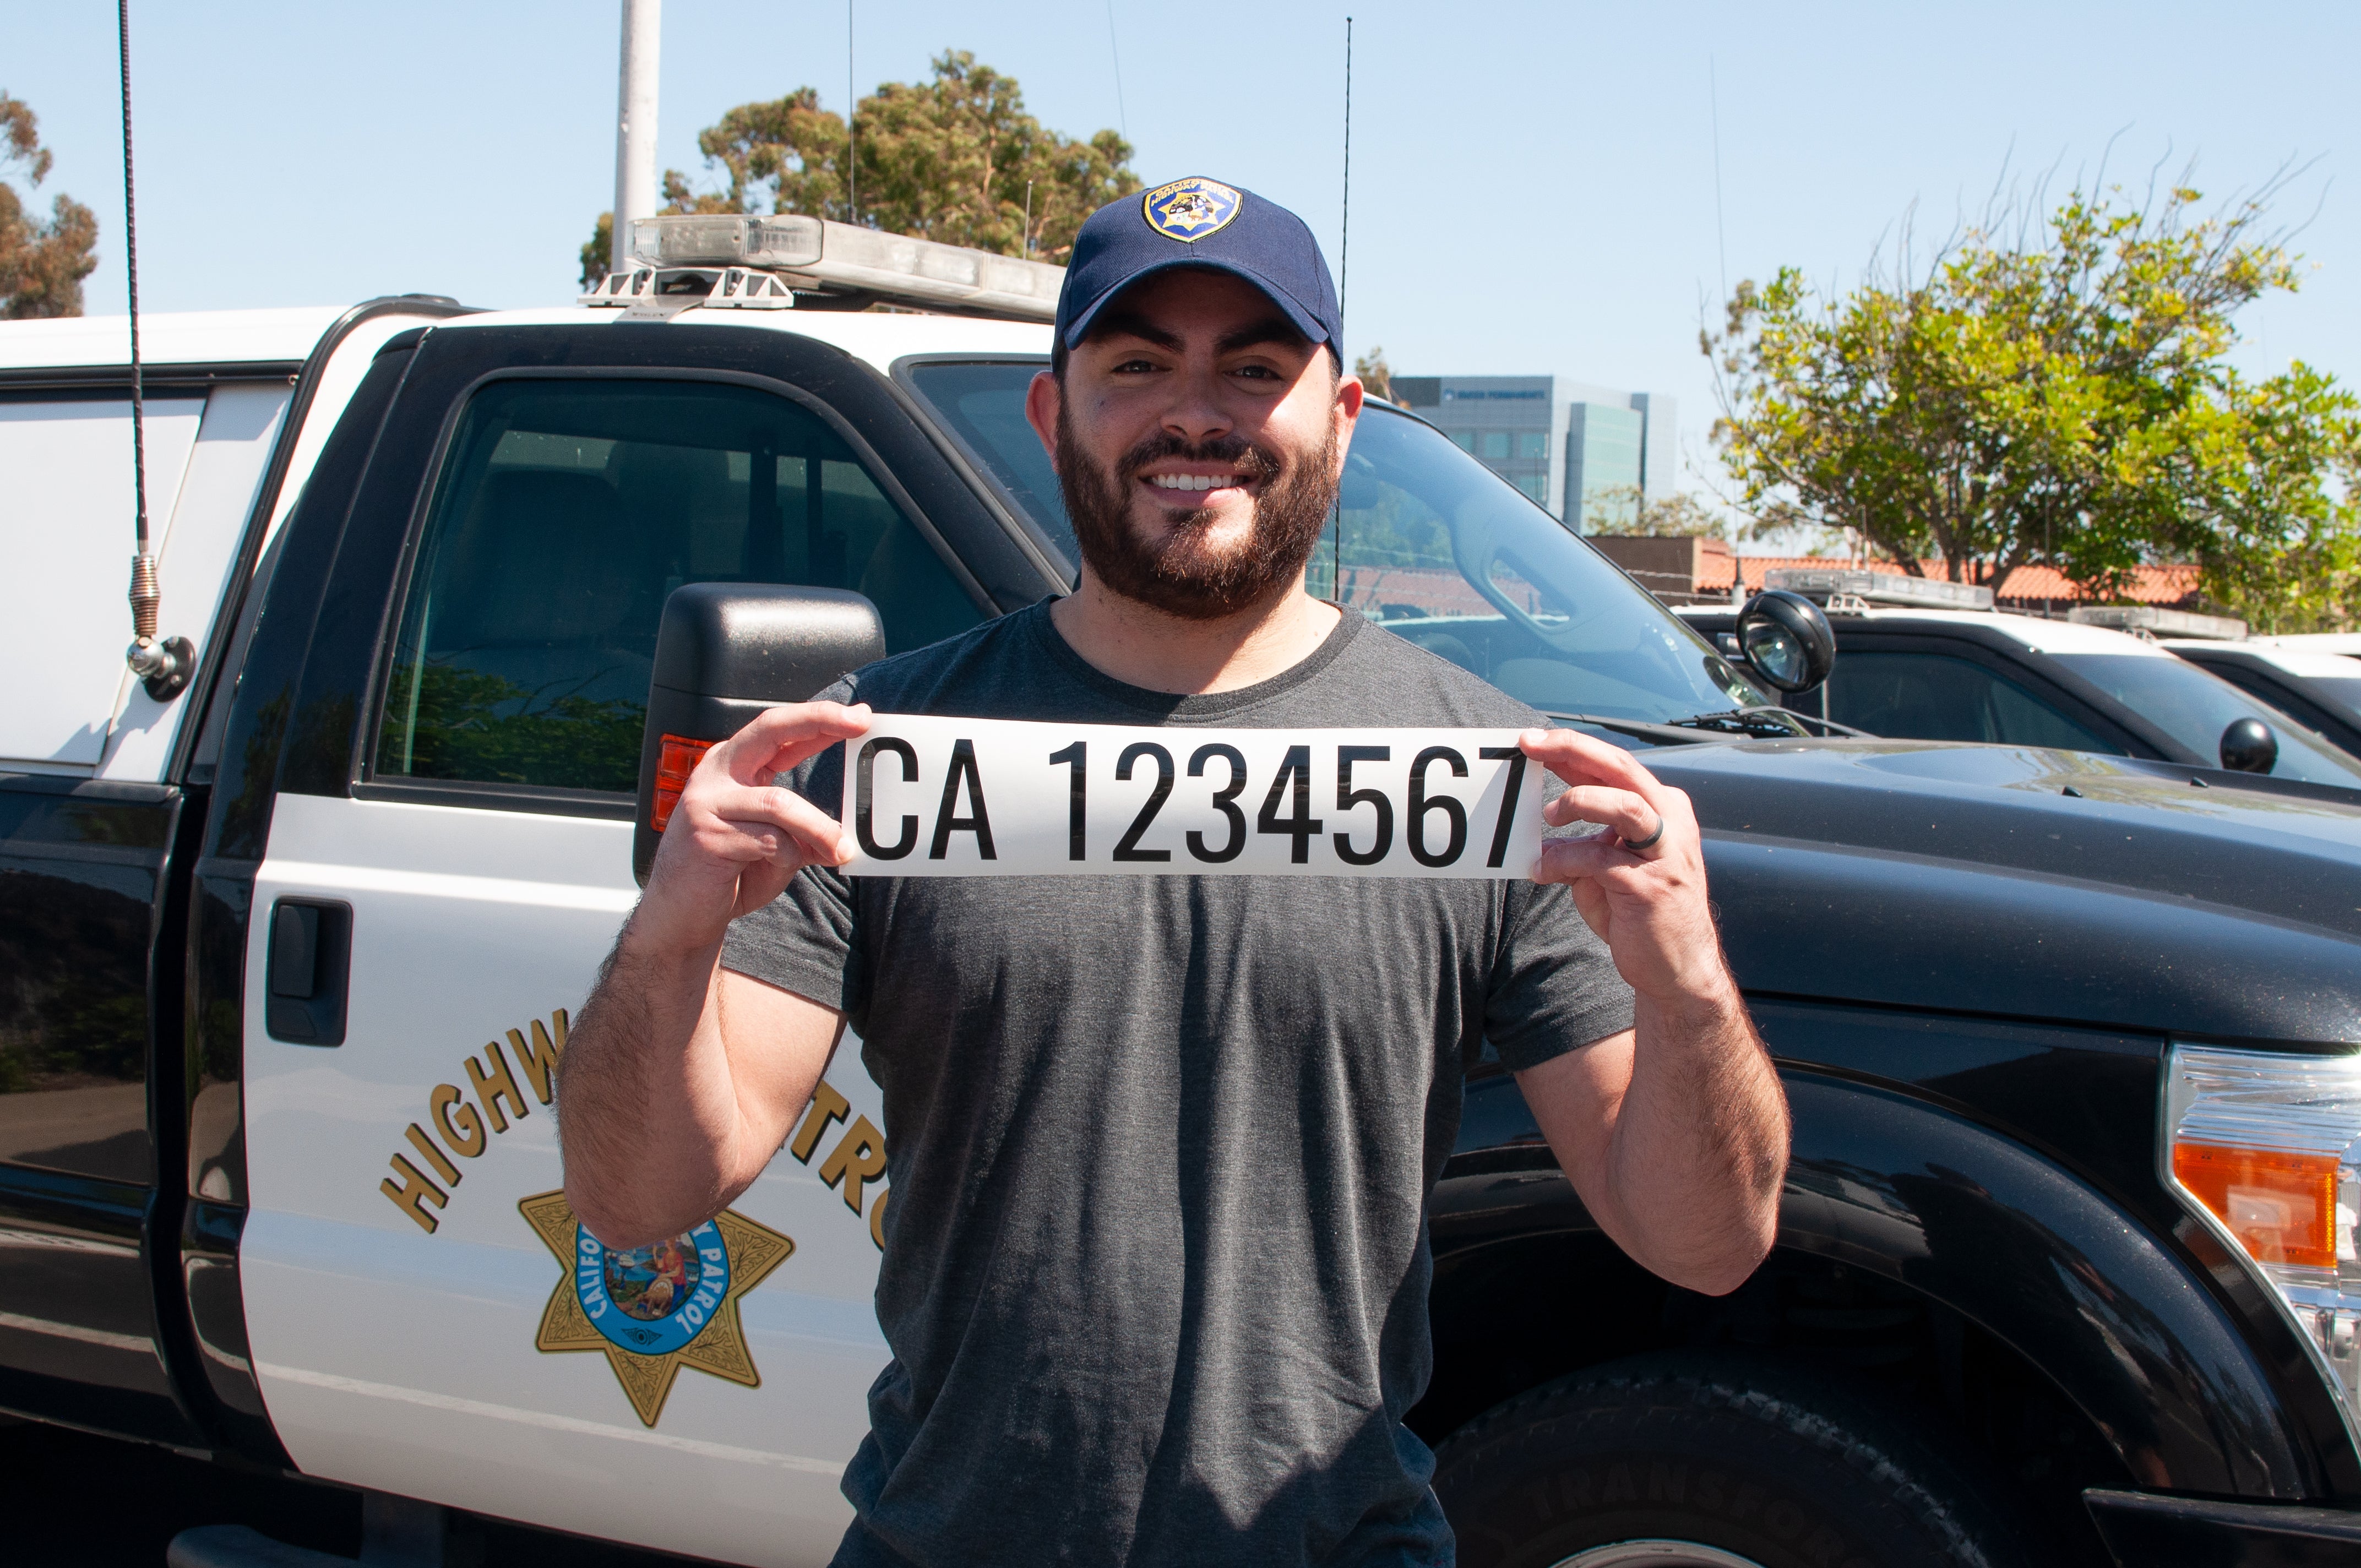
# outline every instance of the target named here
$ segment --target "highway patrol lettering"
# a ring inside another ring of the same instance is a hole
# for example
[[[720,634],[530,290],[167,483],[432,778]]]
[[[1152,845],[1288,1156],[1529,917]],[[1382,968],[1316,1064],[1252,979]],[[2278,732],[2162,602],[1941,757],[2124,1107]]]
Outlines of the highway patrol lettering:
[[[865,1115],[854,1117],[849,1128],[818,1167],[818,1176],[832,1190],[840,1187],[844,1201],[857,1217],[862,1213],[864,1184],[882,1180],[886,1168],[884,1135]],[[843,1122],[851,1112],[850,1102],[823,1079],[816,1087],[814,1096],[800,1124],[788,1142],[787,1150],[798,1161],[808,1165],[822,1136],[831,1124]],[[888,1193],[881,1188],[867,1214],[872,1239],[881,1252],[884,1248],[883,1224]]]
[[[530,1102],[551,1105],[568,1030],[568,1013],[559,1008],[548,1019],[505,1031],[509,1051],[496,1039],[462,1063],[468,1091],[451,1082],[438,1083],[428,1092],[424,1117],[402,1129],[403,1146],[390,1156],[391,1176],[379,1181],[379,1191],[430,1235],[439,1228],[438,1214],[465,1178],[461,1160],[477,1160],[489,1148],[492,1137],[531,1115]],[[865,1214],[873,1241],[882,1252],[886,1166],[884,1135],[866,1115],[855,1116],[816,1167],[821,1181],[840,1193],[856,1220]],[[810,1166],[825,1134],[851,1114],[850,1101],[822,1080],[787,1146],[796,1161]],[[714,1304],[689,1302],[702,1314]]]
[[[531,1114],[522,1086],[498,1040],[488,1042],[480,1058],[471,1057],[464,1061],[465,1075],[475,1093],[472,1102],[453,1083],[438,1084],[429,1092],[425,1120],[440,1134],[440,1144],[416,1121],[404,1129],[403,1139],[427,1168],[398,1151],[390,1157],[394,1177],[381,1179],[379,1190],[430,1234],[440,1223],[429,1210],[447,1207],[448,1192],[464,1179],[462,1169],[445,1155],[445,1148],[467,1160],[480,1157],[489,1145],[485,1126],[497,1135]],[[547,1026],[535,1018],[525,1032],[512,1027],[505,1032],[524,1080],[540,1104],[550,1105],[555,1091],[556,1069],[567,1038],[568,1014],[560,1008],[552,1013]]]

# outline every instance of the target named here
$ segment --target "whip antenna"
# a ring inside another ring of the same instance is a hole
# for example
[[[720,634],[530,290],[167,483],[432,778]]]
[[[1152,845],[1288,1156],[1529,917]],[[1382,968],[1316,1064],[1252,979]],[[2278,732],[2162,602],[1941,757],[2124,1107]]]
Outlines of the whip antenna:
[[[1338,317],[1341,324],[1349,270],[1350,123],[1353,17],[1345,17],[1343,194],[1338,287]],[[1332,510],[1332,592],[1338,604],[1345,602],[1345,587],[1341,573],[1341,486]],[[1334,345],[1340,375],[1343,371],[1343,343]]]
[[[1718,251],[1721,289],[1725,303],[1730,296],[1727,277],[1726,236],[1724,227],[1720,148],[1719,140],[1718,77],[1714,58],[1709,54],[1709,106],[1711,118],[1714,169]]]
[[[848,108],[846,119],[848,137],[846,170],[847,186],[846,222],[859,224],[857,195],[857,89],[854,59],[854,0],[847,0],[847,51]]]
[[[1127,114],[1125,108],[1119,50],[1116,36],[1114,0],[1107,0],[1106,9],[1109,31],[1111,58],[1114,64],[1115,83],[1118,101],[1118,123],[1125,139],[1128,144]]]
[[[185,639],[157,640],[160,591],[157,559],[151,552],[145,492],[143,378],[139,339],[128,16],[128,0],[117,0],[125,196],[135,510],[135,552],[128,596],[136,636],[126,653],[126,663],[154,699],[161,702],[178,694],[187,684],[194,650]]]
[[[1340,228],[1340,256],[1338,291],[1339,317],[1343,314],[1349,269],[1350,119],[1352,87],[1352,38],[1353,18],[1347,15],[1345,32],[1344,110],[1343,203]],[[1338,345],[1340,357],[1343,345]]]

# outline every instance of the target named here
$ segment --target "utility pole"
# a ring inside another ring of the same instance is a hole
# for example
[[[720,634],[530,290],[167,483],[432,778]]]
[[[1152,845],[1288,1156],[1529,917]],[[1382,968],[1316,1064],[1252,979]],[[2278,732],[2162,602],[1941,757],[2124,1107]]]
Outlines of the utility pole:
[[[610,246],[609,270],[620,270],[628,261],[631,220],[654,216],[657,205],[655,166],[660,41],[661,0],[621,0],[621,28],[615,193]]]

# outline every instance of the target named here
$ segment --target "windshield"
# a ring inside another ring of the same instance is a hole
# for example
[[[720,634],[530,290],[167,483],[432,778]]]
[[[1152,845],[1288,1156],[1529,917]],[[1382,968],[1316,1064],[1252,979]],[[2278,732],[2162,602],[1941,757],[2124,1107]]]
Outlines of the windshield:
[[[2296,676],[2303,689],[2361,714],[2361,666],[2357,666],[2354,676],[2327,676],[2307,674]]]
[[[1349,451],[1338,520],[1315,551],[1306,584],[1543,711],[1658,723],[1770,703],[1765,695],[1704,641],[1549,514],[1422,421],[1372,402],[1360,420]],[[1023,414],[1025,389],[1043,361],[913,362],[904,372],[942,426],[1071,565],[1079,555],[1049,459]]]
[[[2361,762],[2346,757],[2279,711],[2193,664],[2172,657],[2126,654],[2053,654],[2062,665],[2091,681],[2212,764],[2217,763],[2223,729],[2236,719],[2254,717],[2269,726],[2279,741],[2279,753],[2272,775],[2346,787],[2361,786]]]

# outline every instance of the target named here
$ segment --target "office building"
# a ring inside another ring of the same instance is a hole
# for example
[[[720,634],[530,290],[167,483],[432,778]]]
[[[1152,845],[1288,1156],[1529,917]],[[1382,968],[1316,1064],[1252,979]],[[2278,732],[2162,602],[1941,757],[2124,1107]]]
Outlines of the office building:
[[[1554,376],[1396,377],[1391,381],[1397,398],[1549,510],[1585,532],[1611,532],[1630,521],[1631,496],[1663,499],[1673,495],[1677,484],[1677,400],[1664,394],[1626,392]]]

